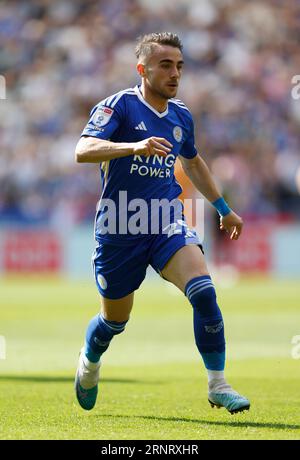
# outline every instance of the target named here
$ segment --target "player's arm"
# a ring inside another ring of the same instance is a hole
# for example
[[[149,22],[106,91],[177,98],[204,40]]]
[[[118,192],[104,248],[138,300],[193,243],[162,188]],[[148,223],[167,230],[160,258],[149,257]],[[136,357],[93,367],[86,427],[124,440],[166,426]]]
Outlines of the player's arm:
[[[215,183],[208,167],[208,166],[198,153],[197,155],[190,159],[188,159],[182,156],[179,157],[181,161],[184,171],[190,179],[195,187],[216,207],[221,217],[220,220],[220,229],[225,230],[230,234],[230,238],[237,240],[242,232],[243,222],[240,216],[239,216],[230,209],[222,197]]]
[[[77,144],[75,151],[75,157],[77,162],[82,163],[100,163],[100,162],[123,157],[130,155],[137,155],[148,156],[153,155],[166,156],[171,150],[172,144],[163,138],[155,137],[151,137],[141,141],[133,143],[117,143],[89,136],[82,136]]]

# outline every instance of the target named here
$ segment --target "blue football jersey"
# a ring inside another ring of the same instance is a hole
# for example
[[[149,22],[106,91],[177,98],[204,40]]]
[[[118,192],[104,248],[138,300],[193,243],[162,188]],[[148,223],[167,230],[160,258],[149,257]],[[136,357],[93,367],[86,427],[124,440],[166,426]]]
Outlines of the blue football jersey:
[[[101,101],[92,109],[89,121],[83,131],[81,136],[89,136],[114,142],[120,142],[131,143],[140,141],[153,136],[166,138],[173,146],[171,151],[165,158],[155,155],[146,157],[141,155],[131,155],[102,162],[100,168],[102,187],[102,194],[98,204],[95,225],[95,235],[97,240],[118,243],[122,244],[145,235],[147,231],[137,234],[133,234],[124,230],[124,223],[121,218],[129,219],[136,211],[132,207],[124,210],[125,198],[128,202],[135,203],[131,200],[142,199],[150,206],[153,199],[166,199],[170,201],[177,198],[183,190],[176,180],[174,173],[174,164],[178,155],[188,158],[193,158],[197,153],[194,143],[194,129],[192,117],[186,106],[179,99],[169,99],[167,109],[161,113],[148,104],[143,97],[139,85],[119,92]],[[107,216],[107,207],[102,205],[110,200],[114,203],[116,212],[116,225],[110,226],[107,231],[103,233],[103,222]],[[151,212],[148,219],[151,220]]]

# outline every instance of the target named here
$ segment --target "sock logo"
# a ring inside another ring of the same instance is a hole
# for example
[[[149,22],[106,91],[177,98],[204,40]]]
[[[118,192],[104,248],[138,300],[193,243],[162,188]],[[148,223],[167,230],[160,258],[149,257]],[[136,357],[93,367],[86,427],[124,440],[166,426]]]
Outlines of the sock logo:
[[[224,325],[222,321],[215,325],[205,326],[205,330],[208,334],[209,333],[215,334],[221,331]]]
[[[100,340],[96,337],[94,337],[94,341],[97,345],[101,346],[105,346],[109,344],[111,342],[109,341],[102,341]]]

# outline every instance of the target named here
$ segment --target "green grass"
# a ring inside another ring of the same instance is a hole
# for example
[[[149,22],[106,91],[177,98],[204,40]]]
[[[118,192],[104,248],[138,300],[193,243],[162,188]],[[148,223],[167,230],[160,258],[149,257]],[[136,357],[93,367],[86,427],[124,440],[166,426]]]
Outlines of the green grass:
[[[0,286],[0,335],[6,336],[7,358],[0,361],[0,439],[172,439],[300,439],[300,394],[299,389],[300,361],[291,358],[292,336],[300,334],[298,282],[251,279],[239,281],[234,287],[218,287],[218,297],[224,317],[227,340],[227,378],[234,387],[251,400],[251,411],[232,416],[225,410],[211,409],[207,401],[206,374],[194,344],[191,309],[186,299],[166,282],[148,280],[137,294],[133,311],[125,333],[117,337],[103,358],[102,377],[99,400],[93,412],[83,412],[74,399],[73,378],[77,363],[77,357],[88,321],[97,311],[98,295],[92,283],[30,278],[1,281]]]

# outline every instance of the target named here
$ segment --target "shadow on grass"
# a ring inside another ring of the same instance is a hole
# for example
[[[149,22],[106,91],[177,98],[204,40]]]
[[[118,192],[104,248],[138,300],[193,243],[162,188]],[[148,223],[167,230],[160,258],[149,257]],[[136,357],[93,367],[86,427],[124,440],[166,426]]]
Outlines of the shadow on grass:
[[[2,374],[0,377],[0,381],[12,381],[44,383],[57,383],[74,382],[74,376],[50,376],[44,375],[46,376],[40,375],[15,375],[11,374],[11,375]],[[112,378],[101,378],[101,383],[118,383],[141,384],[160,384],[163,382],[145,381],[132,379]]]
[[[118,418],[133,418],[147,420],[151,420],[173,422],[182,422],[193,423],[203,425],[224,426],[228,426],[242,428],[240,427],[266,428],[286,430],[300,430],[300,425],[277,423],[267,423],[235,421],[230,422],[224,421],[215,421],[199,419],[180,418],[174,417],[143,416],[141,415],[134,416],[118,415],[113,415],[103,414],[100,416],[95,414],[94,416],[101,418],[105,417]],[[245,414],[240,414],[241,416],[245,416]],[[239,416],[236,413],[235,416]]]

